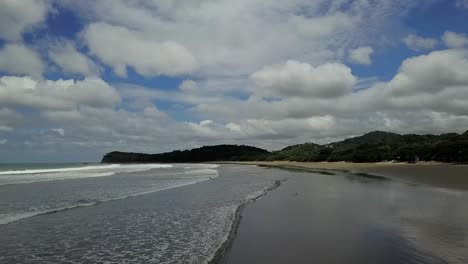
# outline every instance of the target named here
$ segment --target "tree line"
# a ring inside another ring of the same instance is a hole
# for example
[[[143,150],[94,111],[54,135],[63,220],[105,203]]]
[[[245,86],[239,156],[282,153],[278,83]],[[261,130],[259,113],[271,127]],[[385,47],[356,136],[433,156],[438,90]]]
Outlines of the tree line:
[[[260,148],[243,145],[226,145],[206,146],[189,150],[175,151],[157,154],[151,154],[120,152],[115,151],[106,154],[102,159],[102,163],[169,163],[192,162],[227,161],[290,161],[313,162],[330,161],[365,162],[398,161],[402,162],[433,161],[460,163],[468,162],[468,131],[462,134],[452,133],[437,135],[422,135],[410,134],[402,135],[388,132],[374,131],[358,137],[350,138],[336,142],[322,145],[310,143],[289,146],[277,151],[270,152]]]

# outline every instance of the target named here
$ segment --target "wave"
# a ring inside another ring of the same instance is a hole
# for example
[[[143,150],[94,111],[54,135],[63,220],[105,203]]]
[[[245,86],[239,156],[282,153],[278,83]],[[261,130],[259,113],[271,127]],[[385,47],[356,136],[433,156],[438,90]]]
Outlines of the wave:
[[[109,165],[100,165],[77,167],[46,169],[33,169],[25,170],[3,171],[0,172],[0,185],[20,184],[40,182],[54,181],[74,179],[88,178],[110,176],[114,175],[117,173],[126,173],[146,171],[154,169],[159,169],[170,168],[173,166],[169,164],[131,164],[127,165],[117,164],[111,164]]]
[[[0,216],[0,225],[8,224],[9,223],[24,219],[33,217],[35,216],[48,214],[62,211],[80,207],[90,206],[94,205],[98,203],[98,201],[96,201],[96,202],[71,205],[47,210],[39,210],[30,212],[18,213],[2,216]]]
[[[43,182],[56,181],[60,181],[74,179],[93,178],[98,177],[102,177],[111,176],[116,174],[116,172],[100,172],[98,173],[88,173],[74,174],[64,173],[59,175],[57,174],[42,174],[39,176],[33,177],[29,176],[25,177],[20,177],[11,175],[5,176],[0,177],[0,186],[6,185],[19,184],[23,184]]]
[[[104,170],[122,168],[133,168],[137,169],[142,168],[169,168],[173,165],[165,164],[133,164],[129,165],[115,164],[110,164],[108,165],[97,165],[78,167],[66,167],[62,168],[44,169],[34,169],[18,170],[0,171],[0,175],[8,175],[31,174],[52,173],[61,172],[87,171],[92,170]]]
[[[169,186],[151,190],[108,199],[102,199],[90,200],[82,199],[75,201],[75,203],[70,205],[42,210],[33,211],[29,212],[15,213],[7,215],[0,215],[0,225],[8,224],[16,221],[29,218],[47,214],[56,213],[64,211],[78,208],[83,207],[93,206],[102,203],[112,201],[125,199],[139,196],[166,190],[180,187],[193,184],[204,181],[212,179],[219,176],[216,170],[216,174],[206,175],[208,177],[190,178],[194,180],[187,182],[176,184]]]

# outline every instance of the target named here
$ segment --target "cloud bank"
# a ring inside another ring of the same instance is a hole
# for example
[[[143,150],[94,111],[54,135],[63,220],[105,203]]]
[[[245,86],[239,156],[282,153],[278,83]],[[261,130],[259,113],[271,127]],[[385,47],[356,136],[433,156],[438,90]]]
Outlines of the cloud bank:
[[[6,161],[11,157],[55,159],[62,156],[72,159],[96,159],[106,151],[117,150],[156,152],[195,147],[207,144],[229,143],[250,144],[272,149],[307,141],[323,143],[375,130],[384,130],[403,133],[425,133],[462,132],[468,128],[468,38],[465,32],[446,31],[433,38],[424,37],[403,23],[411,10],[426,1],[403,0],[393,1],[376,0],[370,1],[317,0],[269,1],[252,0],[190,1],[125,1],[121,0],[79,1],[32,1],[6,1],[0,5],[0,38],[3,42],[0,48],[0,155]],[[72,10],[82,25],[72,36],[48,36],[48,18],[63,9]],[[386,52],[393,49],[414,54],[400,59],[385,57]],[[382,62],[390,59],[400,64],[388,74],[383,74]],[[458,6],[464,8],[460,0]]]

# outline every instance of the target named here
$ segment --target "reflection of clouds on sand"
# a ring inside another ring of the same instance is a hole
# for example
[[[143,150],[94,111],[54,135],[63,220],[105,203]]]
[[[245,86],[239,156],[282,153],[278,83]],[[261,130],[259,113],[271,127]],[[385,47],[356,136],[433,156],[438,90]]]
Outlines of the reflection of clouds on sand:
[[[338,198],[339,194],[335,187],[333,186],[329,186],[328,189],[328,198],[333,199],[334,199]]]
[[[360,222],[366,222],[367,227],[361,229],[362,235],[366,240],[381,241],[382,247],[375,247],[380,251],[373,254],[387,255],[391,259],[395,259],[396,254],[398,263],[417,258],[421,259],[425,263],[445,263],[464,264],[468,263],[468,226],[465,221],[468,217],[468,192],[465,191],[410,184],[398,181],[381,180],[358,175],[345,175],[348,185],[338,181],[333,184],[322,185],[326,198],[336,200],[342,206],[351,208],[362,216],[357,216]],[[351,215],[343,215],[350,221]],[[315,192],[320,192],[318,186]],[[333,207],[332,203],[326,206]],[[369,221],[371,218],[377,222]]]
[[[464,264],[468,263],[467,253],[468,219],[468,193],[408,184],[404,182],[378,178],[362,174],[347,174],[339,171],[334,175],[325,175],[317,173],[291,172],[294,173],[283,186],[254,203],[247,206],[231,251],[227,263],[269,263],[273,264],[292,263],[318,263],[337,264],[348,263],[371,264]],[[295,192],[301,195],[294,196]]]
[[[394,204],[398,204],[398,209],[394,211],[395,215],[390,218],[390,224],[396,229],[418,249],[434,256],[442,258],[450,263],[463,264],[468,262],[468,227],[465,220],[468,218],[468,193],[460,191],[438,188],[418,187],[406,186],[402,185],[399,189],[391,189],[388,193],[389,201]]]

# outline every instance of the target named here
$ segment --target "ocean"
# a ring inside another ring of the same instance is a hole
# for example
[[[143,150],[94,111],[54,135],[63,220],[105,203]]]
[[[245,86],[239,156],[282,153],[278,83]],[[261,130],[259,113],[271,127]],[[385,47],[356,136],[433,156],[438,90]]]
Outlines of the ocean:
[[[107,164],[11,164],[0,167],[0,263],[200,263],[207,263],[226,240],[236,217],[236,212],[240,205],[261,195],[282,176],[262,173],[262,169],[249,166],[221,166],[210,164],[137,164],[131,165]]]

